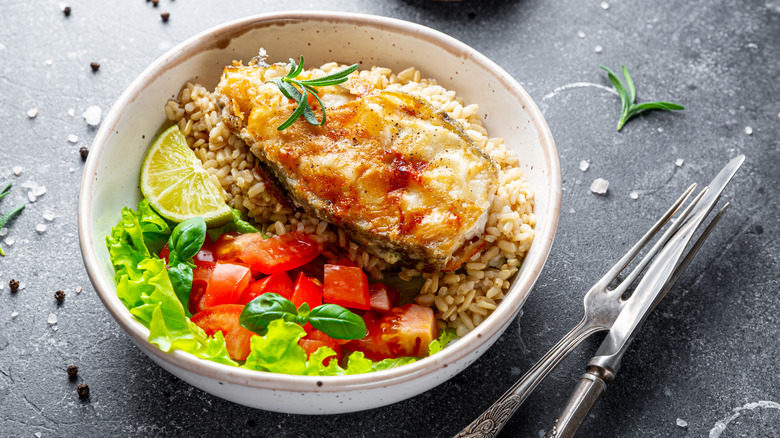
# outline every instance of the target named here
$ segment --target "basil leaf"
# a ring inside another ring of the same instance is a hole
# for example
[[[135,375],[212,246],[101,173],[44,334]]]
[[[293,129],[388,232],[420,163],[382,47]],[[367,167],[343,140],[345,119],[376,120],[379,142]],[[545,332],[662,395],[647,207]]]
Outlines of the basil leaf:
[[[233,220],[218,228],[208,230],[207,233],[212,242],[216,242],[220,235],[231,232],[236,231],[242,234],[253,233],[261,233],[265,239],[265,235],[251,224],[243,219],[242,213],[239,210],[231,208],[233,216]]]
[[[246,305],[241,314],[239,320],[240,325],[248,330],[261,335],[265,335],[270,322],[277,319],[282,319],[289,322],[297,322],[298,316],[297,311],[294,304],[290,301],[278,294],[272,293],[265,293],[252,300]]]
[[[323,304],[312,309],[308,316],[308,320],[313,327],[323,332],[332,338],[337,339],[360,339],[366,336],[367,330],[364,320],[356,314],[340,306],[333,304]]]
[[[203,219],[199,217],[195,217],[186,220],[175,227],[169,239],[169,249],[171,253],[175,252],[179,260],[188,260],[195,256],[202,247],[204,243],[206,235],[206,225]]]
[[[179,262],[174,265],[172,262],[168,270],[168,274],[175,293],[187,313],[189,296],[192,288],[193,276],[193,269],[183,262]]]

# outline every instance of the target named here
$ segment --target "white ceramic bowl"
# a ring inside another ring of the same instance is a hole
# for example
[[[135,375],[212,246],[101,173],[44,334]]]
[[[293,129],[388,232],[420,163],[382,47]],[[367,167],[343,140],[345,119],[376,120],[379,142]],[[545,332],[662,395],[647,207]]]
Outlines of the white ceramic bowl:
[[[289,12],[254,16],[227,23],[190,38],[157,60],[132,83],[108,113],[94,141],[84,173],[79,201],[79,225],[80,243],[87,271],[106,308],[142,351],[166,370],[204,391],[247,406],[288,413],[342,413],[378,407],[412,397],[446,381],[472,363],[492,345],[512,321],[528,295],[548,255],[557,226],[561,195],[560,165],[551,133],[535,103],[516,81],[493,62],[466,45],[440,32],[409,22],[375,16],[320,12]],[[360,62],[364,69],[376,64],[399,71],[415,65],[425,77],[435,78],[443,87],[454,90],[469,103],[478,103],[490,135],[504,137],[509,148],[517,152],[535,194],[536,238],[508,294],[496,311],[472,332],[438,354],[395,369],[360,375],[333,377],[296,376],[243,370],[203,360],[181,351],[166,353],[147,342],[148,330],[133,318],[117,297],[105,241],[123,206],[135,206],[141,197],[137,181],[144,152],[166,122],[163,107],[167,99],[174,97],[186,81],[195,80],[213,89],[224,67],[234,60],[248,61],[264,46],[274,62],[303,54],[309,66],[335,60],[347,63]]]

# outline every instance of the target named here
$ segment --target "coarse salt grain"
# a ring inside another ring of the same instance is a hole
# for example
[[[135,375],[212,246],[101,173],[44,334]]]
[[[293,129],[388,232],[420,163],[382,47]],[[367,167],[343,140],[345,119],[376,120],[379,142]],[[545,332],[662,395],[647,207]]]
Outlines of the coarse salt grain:
[[[101,108],[98,106],[91,106],[86,109],[82,115],[88,125],[92,126],[96,126],[100,124],[101,116]]]
[[[605,10],[609,9],[610,5],[606,2],[601,2],[600,5],[601,8]]]
[[[37,187],[33,187],[32,190],[33,194],[37,197],[41,196],[46,193],[46,187],[44,186],[35,186]]]
[[[577,36],[582,39],[583,38],[585,38],[585,33],[581,30],[577,32]]]
[[[598,179],[594,180],[590,187],[590,189],[593,193],[601,195],[606,194],[608,189],[609,183],[608,181],[601,178],[596,178]]]
[[[75,290],[77,294],[80,294],[82,292],[83,288],[81,286],[77,286]]]
[[[28,200],[32,203],[36,202],[37,198],[33,193],[32,191],[28,191],[27,194]]]
[[[635,200],[638,199],[639,195],[638,192],[634,191],[631,191],[629,194],[629,196],[630,198]]]
[[[32,119],[36,117],[38,113],[38,108],[33,108],[27,111],[27,116]]]
[[[4,243],[8,246],[12,246],[15,242],[15,238],[13,237],[7,237],[4,241]]]
[[[683,165],[684,161],[682,158],[678,158],[675,162],[675,164],[677,167],[681,167]]]
[[[0,237],[6,236],[8,233],[8,229],[4,227],[0,229]]]
[[[53,214],[49,213],[44,213],[42,217],[47,221],[49,221],[49,222],[53,221],[55,217]]]
[[[48,67],[49,66],[53,65],[53,61],[51,60],[46,60],[45,63]]]
[[[597,45],[594,49],[595,52],[598,53],[602,53],[603,51],[603,47],[601,45]]]
[[[47,231],[45,230],[47,229],[46,225],[42,224],[37,224],[35,230],[40,234],[42,234]]]
[[[15,318],[20,314],[17,311],[13,311],[11,314],[12,319],[13,318]]]
[[[745,134],[750,135],[754,134],[753,133],[753,131],[752,127],[748,126],[747,125],[744,129]]]
[[[688,424],[686,421],[679,418],[677,418],[676,421],[676,425],[683,428],[688,426]]]
[[[589,162],[586,160],[582,160],[579,164],[579,169],[584,172],[589,168]]]
[[[12,170],[15,176],[19,176],[22,173],[23,169],[23,168],[19,166],[14,166]]]
[[[75,110],[74,108],[70,108],[69,110],[68,108],[68,115],[72,117],[75,115]]]
[[[57,315],[52,313],[51,312],[47,319],[48,324],[53,325],[57,323],[58,319]]]
[[[78,141],[78,136],[77,136],[74,134],[70,134],[69,136],[68,134],[67,140],[72,143],[77,143]]]
[[[26,284],[23,282],[19,282],[19,286],[18,289],[20,290],[24,290],[26,288]]]

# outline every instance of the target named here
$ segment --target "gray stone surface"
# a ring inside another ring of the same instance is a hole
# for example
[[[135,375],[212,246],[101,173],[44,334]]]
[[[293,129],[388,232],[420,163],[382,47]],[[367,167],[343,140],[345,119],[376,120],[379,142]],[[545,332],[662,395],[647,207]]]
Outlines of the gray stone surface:
[[[60,1],[12,1],[0,3],[0,113],[3,117],[0,168],[0,182],[14,181],[13,193],[0,202],[0,213],[27,199],[23,182],[45,185],[47,192],[31,203],[0,241],[7,253],[0,266],[0,436],[414,436],[451,436],[492,402],[580,319],[582,294],[689,183],[708,181],[729,158],[743,152],[748,159],[724,196],[732,208],[680,281],[649,319],[625,358],[622,371],[581,429],[581,437],[628,437],[717,436],[719,422],[730,420],[720,437],[780,437],[780,410],[758,401],[780,402],[780,375],[777,364],[780,311],[778,216],[780,105],[780,2],[724,0],[671,1],[610,0],[608,9],[597,0],[431,2],[419,0],[296,2],[245,0],[226,3],[160,0],[158,8],[145,1],[73,1],[71,17],[64,17]],[[372,411],[325,417],[284,415],[250,409],[217,399],[174,378],[143,355],[104,310],[85,273],[78,248],[76,207],[83,164],[77,148],[89,145],[95,133],[80,116],[87,107],[98,104],[104,113],[135,76],[166,50],[199,31],[241,16],[289,8],[373,13],[422,23],[464,41],[500,64],[525,87],[543,111],[557,142],[563,170],[563,202],[560,227],[547,265],[522,313],[496,344],[470,368],[443,385],[410,400]],[[536,437],[551,424],[600,340],[588,340],[545,381],[511,420],[502,437]],[[663,99],[683,103],[687,110],[674,114],[655,112],[631,121],[621,133],[615,130],[620,105],[616,96],[594,86],[562,89],[566,84],[582,82],[610,86],[599,64],[616,68],[625,63],[635,76],[640,100]],[[610,180],[607,196],[593,195],[588,188],[596,177]],[[92,394],[86,402],[78,398],[75,385],[88,382]],[[70,382],[64,370],[70,363],[80,366],[79,379]],[[16,277],[27,287],[12,295],[7,282]],[[68,296],[59,307],[52,294],[62,288]],[[581,159],[591,162],[587,172],[578,170]],[[170,22],[162,23],[159,12],[170,11]],[[99,72],[90,71],[91,61],[102,63]],[[41,235],[34,229],[39,223],[48,227]],[[70,133],[79,137],[75,145],[66,139]],[[51,313],[57,316],[57,324],[46,323]],[[38,107],[34,120],[25,113]]]

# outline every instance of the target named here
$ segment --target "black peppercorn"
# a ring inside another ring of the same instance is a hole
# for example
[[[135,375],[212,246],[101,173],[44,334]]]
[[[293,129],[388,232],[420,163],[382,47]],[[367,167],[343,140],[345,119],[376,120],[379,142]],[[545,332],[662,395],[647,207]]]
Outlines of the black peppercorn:
[[[54,296],[58,303],[61,304],[64,302],[65,296],[66,296],[64,291],[60,290],[59,290],[55,292]]]
[[[82,160],[86,160],[89,153],[89,149],[85,147],[81,147],[79,150],[80,155],[82,159]]]
[[[17,280],[13,279],[12,278],[9,282],[9,286],[11,290],[12,293],[14,293],[18,291],[20,284]]]
[[[68,375],[70,378],[74,378],[78,375],[78,371],[79,371],[78,367],[74,365],[69,365],[66,370]]]
[[[88,385],[84,383],[77,385],[77,390],[79,397],[84,398],[88,397],[90,391]]]
[[[163,22],[168,22],[170,15],[170,13],[166,11],[161,13],[161,17]]]
[[[66,6],[63,8],[63,12],[66,17],[69,17],[71,14],[71,8],[70,6]]]
[[[97,72],[100,68],[100,63],[98,62],[92,62],[91,61],[90,66],[93,72]]]

